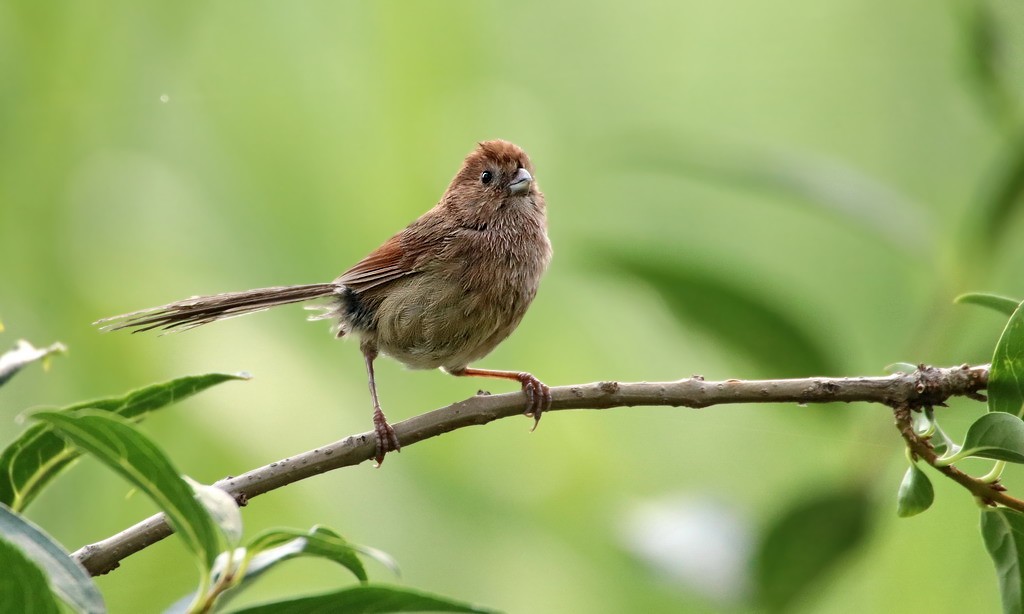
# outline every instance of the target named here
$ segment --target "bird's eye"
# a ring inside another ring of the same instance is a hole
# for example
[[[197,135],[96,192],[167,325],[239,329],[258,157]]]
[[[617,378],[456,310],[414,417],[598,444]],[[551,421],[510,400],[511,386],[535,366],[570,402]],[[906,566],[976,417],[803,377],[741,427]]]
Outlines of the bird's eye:
[[[485,185],[489,184],[493,180],[493,175],[491,171],[483,171],[480,177],[481,183]]]

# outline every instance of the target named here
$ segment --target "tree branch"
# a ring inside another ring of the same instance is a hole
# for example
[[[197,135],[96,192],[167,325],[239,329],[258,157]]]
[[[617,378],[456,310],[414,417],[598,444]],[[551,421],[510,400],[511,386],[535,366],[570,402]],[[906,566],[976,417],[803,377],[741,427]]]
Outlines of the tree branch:
[[[892,407],[897,413],[898,426],[907,439],[900,411],[906,412],[907,421],[911,410],[940,405],[951,396],[982,398],[978,393],[987,386],[989,365],[942,368],[927,368],[923,366],[913,373],[879,377],[704,381],[700,376],[672,382],[621,383],[612,381],[553,388],[550,411],[577,409],[603,409],[627,406],[666,406],[700,408],[723,404],[752,403],[789,403],[874,402]],[[232,494],[242,506],[251,498],[294,482],[332,470],[361,463],[374,457],[376,449],[373,432],[365,432],[267,465],[238,476],[220,480],[215,485]],[[403,447],[461,428],[521,414],[524,408],[523,395],[518,392],[491,396],[484,394],[393,424],[395,431]],[[157,514],[105,540],[83,547],[72,555],[93,575],[104,574],[116,568],[121,560],[170,535],[172,531],[163,514]],[[999,491],[1000,486],[985,485],[961,473],[971,484],[943,470],[978,496],[1019,509],[1006,500],[1023,504]],[[934,451],[929,457],[925,450],[930,448],[915,437],[907,440],[913,452],[931,464],[935,459]]]
[[[920,438],[913,429],[911,411],[910,407],[895,407],[894,412],[897,427],[914,457],[923,460],[945,476],[955,481],[969,491],[984,505],[994,507],[1001,505],[1024,513],[1024,501],[1011,496],[1006,493],[1006,488],[997,480],[991,483],[969,475],[952,465],[936,466],[937,455],[931,443],[926,439]]]

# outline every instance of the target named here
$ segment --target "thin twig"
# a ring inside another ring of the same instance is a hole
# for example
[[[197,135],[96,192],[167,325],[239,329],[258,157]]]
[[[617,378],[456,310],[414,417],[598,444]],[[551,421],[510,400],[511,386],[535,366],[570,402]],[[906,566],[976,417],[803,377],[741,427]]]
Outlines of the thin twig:
[[[553,388],[550,411],[577,409],[603,409],[627,406],[678,406],[700,408],[723,404],[754,403],[790,403],[873,402],[904,409],[908,415],[911,409],[942,404],[950,396],[976,397],[987,384],[989,366],[963,366],[943,369],[923,368],[913,373],[879,377],[704,381],[700,376],[672,382],[621,383],[612,381]],[[376,448],[372,432],[365,432],[215,483],[244,504],[249,499],[291,483],[343,467],[357,465],[374,457]],[[403,447],[461,428],[521,414],[525,405],[521,392],[497,395],[480,395],[394,424],[394,429]],[[107,539],[81,548],[73,555],[92,575],[101,575],[115,569],[121,560],[170,535],[172,531],[163,514],[157,514]],[[990,484],[983,490],[968,476],[971,492],[1011,507]],[[915,453],[931,463],[927,454],[912,447]]]
[[[918,437],[912,426],[911,415],[911,409],[904,407],[899,407],[894,410],[897,427],[913,454],[930,465],[943,474],[957,482],[973,494],[982,504],[994,507],[1001,505],[1024,513],[1024,501],[1006,494],[1005,489],[999,482],[989,483],[964,473],[952,465],[936,466],[935,462],[938,456],[929,442]]]
[[[952,465],[937,465],[938,455],[930,441],[918,435],[913,428],[912,412],[943,405],[949,396],[942,370],[929,369],[922,366],[914,375],[918,381],[916,388],[919,394],[918,398],[890,404],[893,408],[896,426],[913,456],[924,461],[941,473],[960,484],[975,496],[983,505],[994,506],[1001,505],[1024,513],[1024,501],[1006,494],[1006,488],[997,481],[989,482],[966,474]],[[986,371],[970,377],[976,377],[977,389],[963,394],[977,400],[985,400],[978,391],[987,385],[987,365]],[[966,364],[960,369],[968,374],[971,369],[965,369]]]

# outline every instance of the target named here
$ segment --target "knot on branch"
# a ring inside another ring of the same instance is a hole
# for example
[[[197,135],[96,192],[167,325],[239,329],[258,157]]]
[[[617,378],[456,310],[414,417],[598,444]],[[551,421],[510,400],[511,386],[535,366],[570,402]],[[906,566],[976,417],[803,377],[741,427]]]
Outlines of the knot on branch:
[[[944,406],[951,393],[950,379],[943,370],[928,366],[921,363],[913,375],[915,383],[914,388],[915,395],[908,402],[908,408],[914,411],[918,411],[936,406]]]
[[[953,395],[963,395],[976,400],[985,400],[985,396],[978,392],[987,387],[988,368],[974,368],[966,364],[956,367],[943,369],[920,364],[915,372],[909,375],[913,383],[912,390],[905,398],[896,399],[889,404],[894,407],[903,406],[915,412],[936,407],[946,407],[946,401]]]

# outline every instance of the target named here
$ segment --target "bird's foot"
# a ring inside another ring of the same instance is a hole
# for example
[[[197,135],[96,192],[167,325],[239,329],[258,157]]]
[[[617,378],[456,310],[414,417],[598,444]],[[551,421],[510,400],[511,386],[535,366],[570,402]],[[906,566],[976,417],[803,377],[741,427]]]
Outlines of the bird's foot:
[[[525,415],[534,417],[534,424],[530,431],[535,430],[539,422],[544,411],[549,410],[552,400],[550,392],[550,388],[530,373],[524,372],[518,374],[518,379],[522,385],[523,391],[527,398]]]
[[[376,456],[375,454],[376,467],[380,467],[387,453],[393,451],[400,452],[400,444],[393,428],[387,421],[380,407],[374,409],[373,420],[376,439]]]

